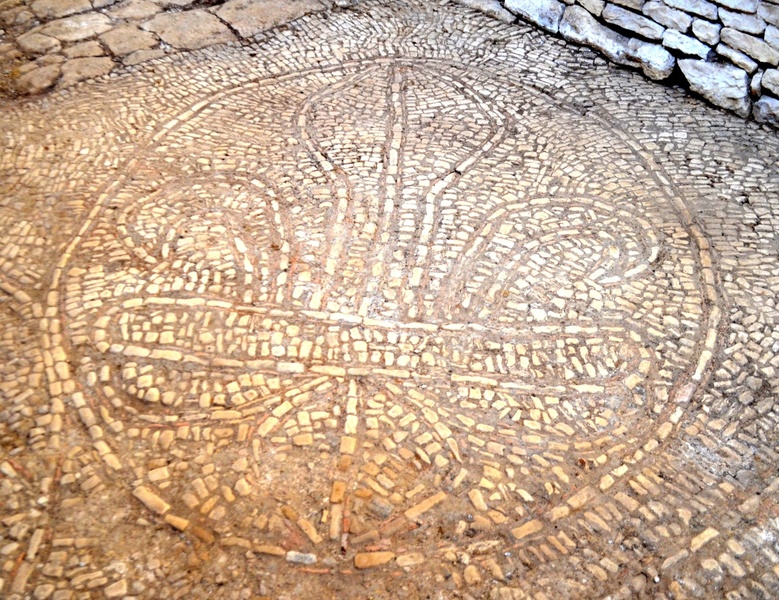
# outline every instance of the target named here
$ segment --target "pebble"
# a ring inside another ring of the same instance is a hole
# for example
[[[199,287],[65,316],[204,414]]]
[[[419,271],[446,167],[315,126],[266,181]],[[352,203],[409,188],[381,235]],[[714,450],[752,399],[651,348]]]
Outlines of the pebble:
[[[317,556],[313,554],[302,553],[295,551],[288,551],[286,554],[286,559],[288,562],[307,565],[314,564],[317,562]]]

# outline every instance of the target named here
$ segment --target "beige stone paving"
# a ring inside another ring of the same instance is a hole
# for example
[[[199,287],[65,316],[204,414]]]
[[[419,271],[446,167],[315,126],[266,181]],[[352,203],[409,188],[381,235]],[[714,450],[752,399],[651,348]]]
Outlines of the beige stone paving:
[[[6,102],[1,108],[0,301],[0,592],[10,598],[713,598],[769,598],[779,593],[776,406],[778,356],[776,206],[779,177],[776,134],[702,105],[527,28],[506,25],[455,5],[377,1],[304,17],[250,45],[226,44],[154,59],[31,101]],[[191,18],[195,10],[154,17],[131,35],[166,34],[171,20]],[[85,68],[102,59],[85,50],[61,69]],[[113,29],[99,38],[119,55],[127,51]],[[124,13],[150,17],[148,2],[123,6]]]

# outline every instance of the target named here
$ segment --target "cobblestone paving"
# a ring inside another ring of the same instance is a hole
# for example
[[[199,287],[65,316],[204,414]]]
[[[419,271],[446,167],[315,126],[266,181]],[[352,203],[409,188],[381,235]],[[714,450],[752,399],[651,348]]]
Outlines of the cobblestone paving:
[[[0,115],[1,149],[0,353],[0,590],[7,598],[719,598],[769,598],[779,596],[778,419],[779,368],[777,207],[779,142],[776,133],[703,105],[528,28],[508,26],[452,4],[371,1],[343,10],[304,17],[251,46],[224,45],[159,59],[34,101],[6,103]]]

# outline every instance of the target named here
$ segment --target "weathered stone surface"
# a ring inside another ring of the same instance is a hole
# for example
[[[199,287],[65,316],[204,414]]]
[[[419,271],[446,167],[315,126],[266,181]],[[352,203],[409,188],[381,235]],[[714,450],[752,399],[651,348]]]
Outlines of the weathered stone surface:
[[[111,21],[107,16],[97,13],[82,14],[53,21],[44,26],[39,32],[66,42],[74,42],[79,41],[102,34],[112,28]]]
[[[460,4],[481,12],[491,17],[507,23],[511,23],[515,21],[515,16],[504,8],[498,0],[457,0]]]
[[[144,50],[152,48],[157,45],[158,41],[156,37],[148,31],[144,31],[133,25],[126,25],[115,28],[99,37],[100,41],[106,45],[111,53],[117,56],[123,56],[138,50]]]
[[[161,6],[148,0],[129,0],[112,8],[108,13],[111,17],[117,19],[136,20],[149,18],[162,11]]]
[[[612,60],[617,63],[642,69],[646,75],[653,79],[663,79],[669,76],[674,68],[675,60],[671,54],[660,46],[625,37],[600,24],[587,10],[577,6],[567,7],[560,25],[560,33],[568,40],[587,45],[600,51]]]
[[[31,54],[44,54],[48,52],[57,52],[61,47],[60,42],[55,38],[35,32],[31,32],[17,38],[17,43],[24,52]]]
[[[679,10],[671,8],[662,2],[658,1],[652,1],[645,4],[642,11],[645,15],[658,23],[667,27],[675,29],[681,32],[686,32],[691,26],[693,19],[687,14]]]
[[[678,51],[689,56],[697,56],[701,58],[705,58],[711,53],[712,49],[706,45],[694,38],[680,33],[673,29],[668,29],[663,37],[663,45],[668,48]]]
[[[166,52],[162,49],[154,49],[150,50],[139,50],[124,57],[123,62],[124,65],[130,66],[138,64],[164,56]]]
[[[757,13],[759,17],[772,24],[779,26],[779,4],[770,4],[764,1],[759,7]]]
[[[59,65],[48,65],[31,70],[20,77],[16,82],[16,87],[20,92],[31,95],[40,93],[53,86],[59,78],[60,74],[60,69]]]
[[[102,56],[104,52],[102,47],[98,41],[93,40],[91,41],[83,42],[65,49],[63,52],[67,58],[76,58],[87,57]]]
[[[654,80],[661,80],[670,76],[673,71],[676,60],[666,49],[659,45],[649,43],[634,39],[630,39],[628,46],[629,53],[639,61],[640,67],[646,76]]]
[[[236,40],[234,34],[220,21],[213,15],[203,10],[198,9],[186,12],[161,14],[142,25],[143,29],[156,33],[161,39],[175,48],[184,49],[197,49],[216,44]]]
[[[698,39],[707,44],[712,45],[719,43],[720,37],[721,25],[717,23],[713,23],[699,19],[693,20],[692,29],[693,33]]]
[[[662,0],[668,5],[674,8],[677,8],[685,12],[690,13],[704,17],[710,20],[717,20],[718,10],[716,5],[705,0]]]
[[[759,0],[716,0],[717,4],[731,9],[748,13],[754,13],[758,10]]]
[[[88,57],[86,58],[78,58],[70,60],[63,64],[62,69],[62,81],[63,85],[70,85],[82,80],[98,77],[107,74],[113,69],[114,65],[113,61],[107,57]]]
[[[764,72],[762,79],[762,86],[770,91],[775,94],[779,96],[779,70],[775,69],[769,69]]]
[[[657,40],[662,39],[664,31],[664,27],[647,18],[636,13],[614,5],[608,5],[604,10],[601,16],[606,22],[650,39]]]
[[[639,11],[640,11],[645,4],[646,0],[611,0],[611,3]]]
[[[295,19],[312,12],[319,11],[325,8],[323,4],[317,0],[291,0],[287,2],[277,2],[273,0],[230,0],[219,8],[216,13],[219,17],[228,23],[243,37],[252,37],[258,33]]]
[[[768,25],[764,33],[764,39],[767,43],[775,48],[779,48],[779,28],[773,25]]]
[[[732,47],[745,53],[757,61],[775,66],[779,63],[779,49],[774,48],[761,39],[755,37],[730,28],[723,28],[720,35],[721,41]]]
[[[92,9],[92,6],[89,0],[37,0],[29,6],[38,18],[45,19],[54,19],[63,17]]]
[[[601,16],[602,12],[605,7],[605,0],[579,0],[579,4],[591,13],[596,16]]]
[[[544,29],[553,33],[557,33],[565,5],[555,0],[507,0],[505,3],[506,8],[512,12]]]
[[[779,100],[776,99],[769,96],[763,96],[754,104],[753,115],[757,122],[770,124],[776,127],[779,127]]]
[[[683,59],[678,61],[681,70],[690,85],[690,88],[717,106],[731,110],[742,116],[748,116],[750,105],[748,97],[748,76],[744,70],[731,65],[710,63],[701,60]]]
[[[724,9],[719,9],[719,16],[720,20],[725,27],[729,27],[744,32],[758,35],[762,34],[766,26],[766,22],[761,18],[755,15],[750,15],[742,13],[729,11]]]
[[[726,45],[721,43],[716,48],[717,53],[736,65],[742,68],[750,74],[756,71],[759,65],[747,55]]]

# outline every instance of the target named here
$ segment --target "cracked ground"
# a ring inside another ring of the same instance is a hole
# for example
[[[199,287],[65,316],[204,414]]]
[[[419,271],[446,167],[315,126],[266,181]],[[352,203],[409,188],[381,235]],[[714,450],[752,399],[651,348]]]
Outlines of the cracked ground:
[[[233,42],[160,58],[32,100],[4,101],[0,118],[0,593],[10,599],[171,598],[491,598],[770,598],[779,596],[779,403],[779,241],[779,141],[775,131],[748,123],[526,27],[505,25],[452,4],[373,1],[307,16],[246,43]]]

